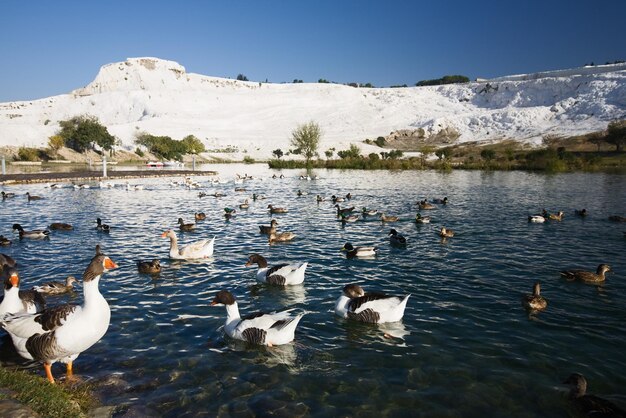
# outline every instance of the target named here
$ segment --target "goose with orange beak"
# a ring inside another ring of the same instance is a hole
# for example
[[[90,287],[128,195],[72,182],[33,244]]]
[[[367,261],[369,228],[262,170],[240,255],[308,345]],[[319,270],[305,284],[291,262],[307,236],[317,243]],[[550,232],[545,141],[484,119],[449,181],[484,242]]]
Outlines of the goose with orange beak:
[[[35,313],[43,309],[45,302],[42,296],[31,290],[19,290],[20,279],[16,269],[5,264],[2,270],[5,276],[4,285],[4,297],[0,303],[0,315],[11,313]]]
[[[99,282],[102,275],[110,270],[119,267],[108,256],[97,252],[83,274],[83,305],[66,304],[46,309],[39,313],[33,314],[5,314],[0,319],[0,324],[11,336],[17,352],[24,358],[42,362],[49,382],[54,383],[51,367],[57,361],[67,363],[67,377],[73,376],[73,361],[83,352],[95,344],[104,336],[108,329],[110,321],[110,308],[107,302],[99,290]]]

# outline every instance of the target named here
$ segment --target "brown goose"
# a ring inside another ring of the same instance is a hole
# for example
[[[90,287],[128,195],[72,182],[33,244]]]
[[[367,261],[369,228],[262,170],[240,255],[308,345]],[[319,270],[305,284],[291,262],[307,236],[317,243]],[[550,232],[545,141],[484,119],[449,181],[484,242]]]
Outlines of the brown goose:
[[[108,329],[110,320],[110,307],[100,292],[98,287],[101,276],[106,272],[118,266],[108,256],[102,255],[95,255],[83,275],[83,302],[82,306],[66,304],[46,309],[39,313],[33,314],[7,314],[0,319],[0,324],[11,336],[17,351],[24,358],[42,362],[49,382],[54,383],[51,367],[53,363],[60,361],[67,364],[67,376],[73,376],[73,361],[84,351],[99,341]]]
[[[73,226],[71,224],[63,223],[53,223],[48,227],[52,230],[73,230]]]
[[[563,383],[570,386],[569,398],[573,404],[584,416],[593,417],[601,417],[626,418],[626,412],[608,400],[592,395],[586,394],[587,382],[583,375],[578,373],[572,373]]]
[[[588,271],[580,270],[571,270],[561,271],[560,274],[569,281],[578,280],[589,283],[601,283],[605,281],[605,273],[611,270],[610,266],[606,264],[600,264],[597,268],[596,273]]]
[[[543,310],[547,308],[547,300],[540,295],[540,283],[536,282],[533,287],[533,293],[530,295],[524,295],[522,298],[522,306],[528,310],[535,311],[539,311]]]
[[[183,219],[182,218],[178,218],[179,229],[182,231],[192,231],[196,228],[196,224],[194,223],[184,223]]]
[[[73,276],[68,276],[65,281],[65,283],[57,281],[48,282],[38,286],[34,286],[33,289],[37,292],[43,294],[53,295],[57,295],[70,292],[74,290],[74,283],[77,283],[77,279]]]

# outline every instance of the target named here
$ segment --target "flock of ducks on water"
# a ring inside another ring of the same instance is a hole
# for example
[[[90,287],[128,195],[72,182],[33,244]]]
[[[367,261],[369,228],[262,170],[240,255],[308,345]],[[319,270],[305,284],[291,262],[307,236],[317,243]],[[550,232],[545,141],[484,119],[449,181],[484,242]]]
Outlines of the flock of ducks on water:
[[[17,352],[25,359],[42,361],[49,382],[55,383],[50,367],[56,362],[66,363],[68,377],[73,375],[73,361],[84,351],[100,340],[109,327],[110,308],[98,288],[100,276],[118,266],[96,246],[96,251],[82,278],[84,296],[82,305],[60,305],[46,308],[43,295],[58,295],[73,291],[78,279],[70,275],[64,282],[54,281],[35,286],[30,290],[21,290],[16,261],[8,255],[0,254],[0,269],[4,278],[4,297],[0,303],[0,324],[10,335]],[[229,337],[255,344],[271,346],[286,344],[294,340],[296,328],[304,315],[291,309],[279,312],[255,314],[241,318],[235,296],[227,290],[221,290],[215,296],[210,305],[225,306],[227,315],[224,330]],[[392,296],[378,292],[366,292],[357,283],[343,286],[341,295],[335,303],[334,313],[343,318],[372,324],[398,321],[402,319],[410,295]],[[308,263],[270,265],[262,255],[255,253],[249,256],[245,266],[257,266],[256,280],[274,286],[301,285],[304,281]],[[608,401],[586,393],[587,382],[581,374],[573,373],[562,383],[571,385],[570,396],[577,406],[586,413],[600,411],[607,416],[626,416],[626,413]],[[206,259],[213,256],[215,237],[179,246],[176,232],[172,229],[162,232],[162,237],[170,240],[169,258],[176,260]],[[382,223],[396,223],[400,218],[363,207],[359,215],[355,213],[355,207],[341,207],[340,203],[351,200],[353,196],[349,193],[343,197],[333,195],[330,199],[342,224],[350,223],[378,215]],[[601,285],[605,280],[605,274],[611,270],[607,264],[600,264],[595,271],[566,270],[559,273],[566,279]],[[64,223],[52,223],[48,229],[25,230],[19,223],[12,225],[20,239],[41,239],[50,236],[50,230],[71,231],[74,226]],[[533,294],[522,296],[522,305],[532,314],[547,309],[547,302],[541,295],[541,285],[537,281],[533,287]],[[269,225],[259,225],[259,233],[268,235],[269,243],[288,241],[295,239],[295,233],[277,231],[278,221],[273,218]],[[430,223],[431,218],[420,213],[449,203],[448,196],[440,199],[418,201],[415,222],[419,224]],[[348,258],[368,258],[376,255],[378,248],[373,246],[354,246],[347,241],[342,248]],[[563,220],[564,211],[551,214],[544,209],[541,214],[529,215],[528,222],[535,223]],[[161,273],[160,259],[137,262],[138,272],[152,275]],[[404,247],[408,240],[392,227],[388,233],[390,245]],[[180,232],[190,232],[196,229],[196,223],[186,223],[181,216],[177,221]],[[97,217],[95,230],[109,234],[112,228]],[[438,233],[443,240],[456,236],[455,232],[442,225]],[[272,214],[286,214],[289,209],[268,204],[267,209]],[[200,187],[198,182],[187,181],[170,183],[191,188]],[[224,207],[224,217],[229,220],[236,215],[236,209]],[[206,220],[206,213],[196,212],[193,219],[197,222]],[[0,246],[11,246],[11,240],[0,234]],[[26,192],[28,202],[45,199]],[[13,198],[15,194],[1,191],[2,201]],[[575,216],[588,217],[587,209],[575,210]],[[626,217],[610,216],[609,221],[626,222]],[[253,178],[238,176],[235,182],[240,184]],[[237,207],[242,210],[250,208],[247,199]],[[142,186],[127,185],[127,190],[142,190]],[[253,201],[265,199],[262,195],[252,194]],[[116,187],[111,183],[101,183],[100,188]],[[316,195],[317,204],[326,201],[324,197]],[[74,185],[74,188],[89,188],[89,185]],[[297,197],[307,195],[298,189]],[[301,176],[301,180],[313,180],[308,176]],[[211,196],[222,197],[222,193],[216,192]],[[199,197],[208,196],[201,191]],[[241,186],[237,191],[246,191]]]

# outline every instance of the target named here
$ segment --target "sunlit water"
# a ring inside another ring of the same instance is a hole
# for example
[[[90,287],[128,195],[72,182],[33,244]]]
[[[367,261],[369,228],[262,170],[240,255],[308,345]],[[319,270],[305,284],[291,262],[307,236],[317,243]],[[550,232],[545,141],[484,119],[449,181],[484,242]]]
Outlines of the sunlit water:
[[[170,186],[171,177],[139,181],[146,190],[50,189],[40,185],[3,187],[8,192],[40,194],[47,200],[28,203],[23,196],[0,203],[0,234],[11,235],[11,225],[19,221],[26,229],[43,227],[53,222],[73,223],[75,232],[54,232],[48,241],[18,241],[0,250],[19,260],[23,288],[71,274],[81,275],[98,244],[121,267],[105,275],[100,286],[112,309],[111,325],[104,339],[77,358],[76,373],[96,382],[111,374],[127,383],[107,392],[105,403],[115,405],[144,405],[165,416],[263,416],[272,412],[283,416],[566,416],[569,408],[561,381],[574,370],[587,376],[590,391],[626,405],[626,296],[626,225],[608,222],[608,215],[626,215],[626,176],[603,174],[542,175],[519,172],[349,171],[317,171],[318,180],[299,180],[300,171],[284,170],[285,179],[271,179],[272,171],[260,165],[212,166],[228,184],[211,185],[208,177],[196,177],[205,192],[223,191],[225,198],[198,197],[199,191]],[[307,313],[297,329],[295,342],[283,347],[256,348],[224,337],[225,308],[208,306],[219,289],[228,289],[237,297],[242,314],[294,307]],[[411,294],[403,322],[385,326],[362,325],[335,317],[332,309],[343,285],[350,283],[396,295]],[[215,256],[209,261],[184,262],[168,260],[168,240],[159,237],[167,228],[175,228],[179,216],[191,222],[195,211],[204,211],[209,217],[192,233],[178,234],[182,244],[216,235]],[[243,267],[250,252],[263,254],[271,264],[281,261],[309,261],[305,285],[282,289],[257,285],[254,269]],[[344,195],[350,191],[354,199],[341,205],[372,208],[402,217],[399,223],[384,225],[375,217],[342,227],[330,202],[316,203],[315,196]],[[558,271],[567,268],[593,269],[603,261],[614,269],[602,288],[561,280]],[[270,246],[257,228],[270,222],[267,204],[289,207],[289,214],[277,215],[280,230],[296,232],[296,241]],[[530,318],[520,305],[520,295],[529,293],[537,279],[549,304],[546,311]],[[417,199],[449,196],[450,204],[429,212],[433,223],[419,227],[414,221]],[[348,241],[356,245],[374,244],[381,250],[374,260],[347,260],[339,250]],[[543,209],[566,212],[564,221],[529,225],[526,217]],[[160,258],[164,272],[155,278],[137,273],[135,261]],[[227,223],[222,208],[235,206],[248,197],[252,206]],[[393,226],[410,242],[406,249],[390,247],[387,234]],[[265,178],[234,185],[233,179],[237,171]],[[441,225],[454,229],[457,235],[443,243],[436,233]],[[96,216],[113,227],[109,235],[95,232]],[[584,207],[591,213],[587,219],[576,218],[573,211]],[[12,359],[9,342],[4,339],[3,356]],[[251,193],[263,194],[268,199],[252,202]],[[57,364],[55,374],[63,377],[64,368]],[[247,188],[245,192],[234,192],[235,186]],[[297,189],[309,194],[297,198]]]

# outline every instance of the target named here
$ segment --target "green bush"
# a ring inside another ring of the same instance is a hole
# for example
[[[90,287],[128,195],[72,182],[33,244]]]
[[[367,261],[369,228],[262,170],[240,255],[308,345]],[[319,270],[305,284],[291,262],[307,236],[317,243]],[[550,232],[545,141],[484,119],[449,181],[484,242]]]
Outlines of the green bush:
[[[243,161],[246,164],[251,164],[255,163],[255,159],[249,156],[244,156]]]
[[[186,145],[181,141],[174,140],[168,136],[156,136],[145,133],[141,133],[137,135],[136,143],[145,147],[152,153],[158,156],[158,157],[166,159],[181,160],[183,155],[188,152],[187,151]]]
[[[383,147],[386,143],[386,141],[384,137],[380,136],[374,141],[379,147]]]
[[[83,152],[89,149],[93,149],[95,143],[103,149],[111,151],[116,139],[110,134],[105,126],[101,125],[96,117],[87,115],[81,116],[76,116],[68,120],[58,122],[61,128],[56,134],[63,138],[65,145],[74,150],[79,152]]]
[[[354,144],[351,144],[349,149],[347,150],[342,150],[337,152],[337,155],[342,159],[356,159],[360,157],[360,155],[361,151],[359,147]]]
[[[135,151],[135,155],[136,154],[140,157],[144,157],[145,154],[144,153],[138,146]]]
[[[65,139],[60,135],[54,135],[50,137],[49,138],[48,143],[48,147],[52,150],[56,152],[57,151],[65,145]]]
[[[18,150],[18,154],[17,156],[19,161],[30,161],[32,162],[39,161],[39,151],[37,148],[25,147],[20,147]]]

